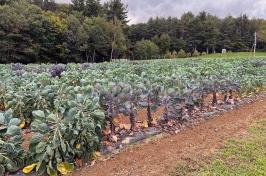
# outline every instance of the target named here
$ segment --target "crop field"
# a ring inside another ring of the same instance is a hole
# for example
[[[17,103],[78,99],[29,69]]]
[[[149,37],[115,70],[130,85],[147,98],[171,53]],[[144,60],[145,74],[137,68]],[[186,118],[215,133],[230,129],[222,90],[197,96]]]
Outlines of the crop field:
[[[99,154],[101,148],[121,141],[122,137],[137,133],[150,127],[161,128],[169,128],[178,123],[189,122],[196,118],[198,113],[210,111],[226,104],[235,104],[244,97],[253,95],[266,89],[266,59],[262,57],[253,59],[238,58],[234,59],[189,59],[143,62],[124,62],[118,63],[51,65],[24,65],[18,64],[0,65],[0,175],[11,173],[21,170],[25,173],[36,172],[41,175],[46,173],[50,175],[67,174],[71,172],[75,166],[80,166],[87,162],[94,160]],[[143,112],[145,118],[139,119],[137,113]]]

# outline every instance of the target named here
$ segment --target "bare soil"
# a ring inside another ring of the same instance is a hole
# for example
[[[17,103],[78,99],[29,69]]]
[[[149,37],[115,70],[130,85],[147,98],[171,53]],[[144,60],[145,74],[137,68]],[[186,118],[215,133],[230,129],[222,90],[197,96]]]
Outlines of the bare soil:
[[[212,155],[216,151],[223,146],[223,143],[227,140],[233,137],[245,136],[247,132],[247,128],[252,122],[262,118],[266,118],[266,96],[253,103],[244,105],[228,112],[223,113],[207,121],[205,121],[193,128],[187,129],[175,135],[170,135],[164,138],[159,138],[153,139],[148,142],[143,142],[139,144],[131,146],[119,153],[110,157],[105,156],[101,158],[92,166],[87,166],[75,171],[75,172],[70,175],[77,176],[161,176],[168,175],[170,171],[176,167],[181,161],[194,160],[199,160]]]

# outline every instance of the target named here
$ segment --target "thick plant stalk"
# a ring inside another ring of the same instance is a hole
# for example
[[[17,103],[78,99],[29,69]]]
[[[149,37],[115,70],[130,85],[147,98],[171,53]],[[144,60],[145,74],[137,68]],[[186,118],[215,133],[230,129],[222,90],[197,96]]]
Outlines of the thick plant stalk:
[[[110,125],[111,135],[114,135],[115,133],[115,125],[113,123],[113,117],[111,117],[110,120]]]
[[[169,120],[168,107],[164,107],[164,115],[163,116],[165,121],[168,122]]]
[[[3,103],[2,105],[0,102],[0,111],[5,111],[5,107]]]
[[[112,135],[116,134],[115,133],[115,125],[113,123],[113,118],[114,120],[113,116],[113,112],[114,112],[112,103],[110,103],[110,106],[108,108],[108,114],[110,126],[111,134]]]
[[[164,97],[163,102],[164,108],[164,112],[163,117],[166,122],[170,121],[169,120],[169,109],[168,105],[169,101],[168,103],[169,100],[168,97]]]
[[[183,99],[181,102],[181,115],[180,119],[182,120],[184,116],[188,115],[187,114],[187,109],[185,103],[185,102]]]
[[[147,100],[148,104],[147,108],[147,112],[148,126],[151,127],[152,125],[152,119],[151,108],[150,95],[148,95]]]
[[[217,104],[217,95],[215,90],[213,93],[213,95],[212,106],[218,105]]]
[[[130,116],[131,130],[135,130],[136,128],[136,119],[133,109],[133,107],[131,107],[129,116]]]
[[[233,91],[231,89],[229,92],[229,99],[233,99]]]
[[[226,92],[226,94],[224,96],[224,103],[227,103],[228,97],[228,92]]]
[[[194,108],[194,106],[189,105],[187,109],[188,111],[188,116],[191,117],[192,117]]]
[[[203,110],[204,106],[204,95],[201,95],[201,97],[199,107],[201,111]]]

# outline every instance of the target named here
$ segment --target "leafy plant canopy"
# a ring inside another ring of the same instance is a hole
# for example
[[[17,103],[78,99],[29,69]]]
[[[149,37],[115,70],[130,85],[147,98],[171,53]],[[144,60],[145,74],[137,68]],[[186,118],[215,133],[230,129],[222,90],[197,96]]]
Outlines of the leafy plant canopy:
[[[87,161],[95,157],[100,148],[101,142],[104,136],[103,132],[107,129],[111,131],[108,135],[114,139],[117,132],[115,118],[123,113],[123,118],[128,118],[131,125],[130,131],[138,131],[137,114],[140,110],[146,109],[147,117],[146,126],[153,126],[153,113],[159,108],[163,108],[163,115],[160,119],[162,123],[172,120],[181,121],[190,120],[197,109],[204,109],[204,100],[211,95],[211,105],[215,107],[218,103],[217,95],[223,95],[224,103],[231,103],[235,96],[247,96],[266,89],[266,60],[262,58],[253,60],[241,58],[237,59],[201,59],[193,60],[189,59],[143,62],[131,62],[92,64],[42,65],[24,65],[18,64],[0,65],[0,164],[0,174],[14,172],[22,168],[24,173],[36,172],[41,175],[46,173],[50,175],[67,174],[73,170],[74,165],[78,165],[79,161]],[[22,146],[24,139],[23,134],[27,131],[31,133],[30,143],[28,149]]]

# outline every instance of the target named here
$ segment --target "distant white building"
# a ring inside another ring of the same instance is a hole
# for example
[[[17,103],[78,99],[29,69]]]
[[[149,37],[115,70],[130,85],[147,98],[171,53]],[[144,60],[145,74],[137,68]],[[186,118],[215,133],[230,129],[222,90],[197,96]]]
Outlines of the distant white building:
[[[222,49],[222,54],[228,53],[227,52],[227,50],[226,49]]]

